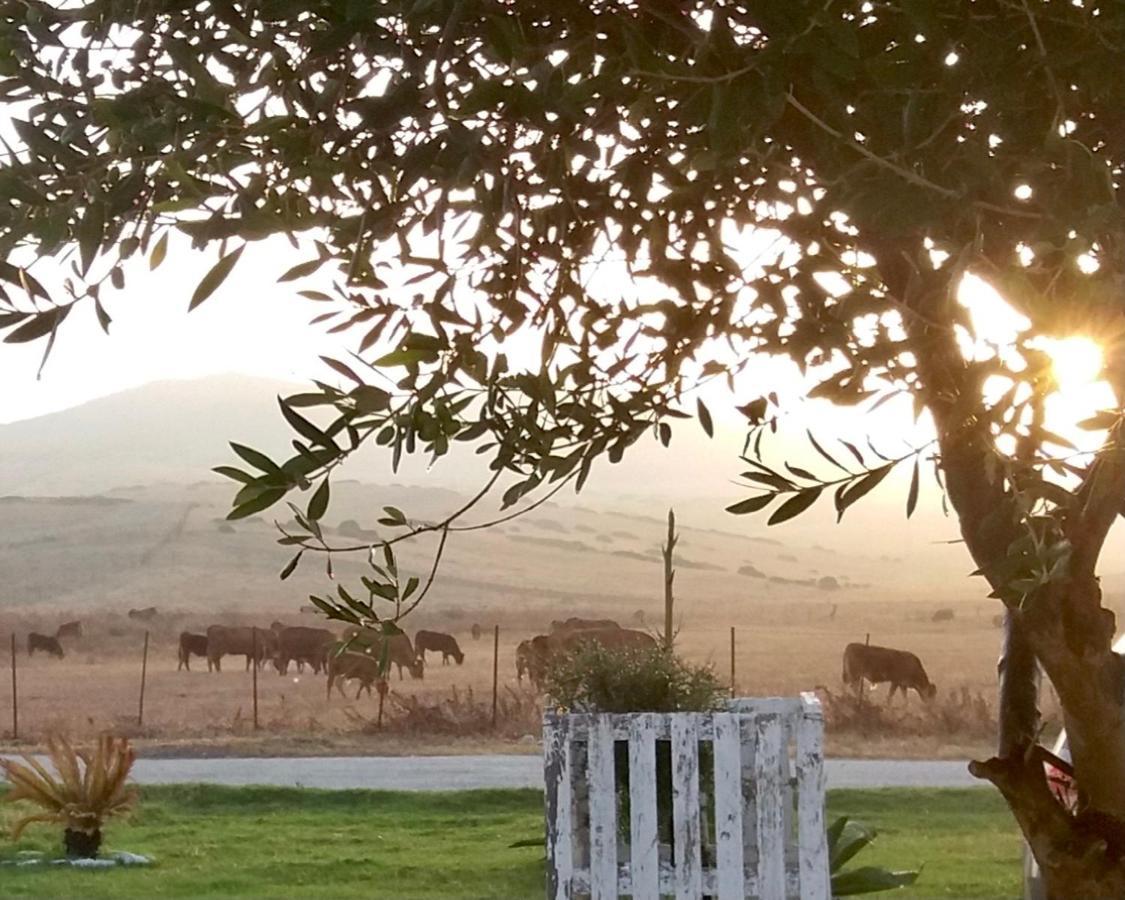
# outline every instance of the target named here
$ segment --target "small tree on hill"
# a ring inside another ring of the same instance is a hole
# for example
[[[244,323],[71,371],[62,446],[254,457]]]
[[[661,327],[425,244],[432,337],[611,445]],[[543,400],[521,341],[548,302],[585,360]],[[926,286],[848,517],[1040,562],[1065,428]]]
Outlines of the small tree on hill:
[[[356,335],[356,358],[332,361],[342,381],[284,401],[297,452],[280,462],[242,446],[234,517],[254,514],[301,490],[310,492],[285,542],[306,553],[369,552],[366,545],[331,544],[321,532],[333,469],[363,444],[442,457],[457,443],[482,448],[504,503],[517,512],[567,485],[579,489],[600,459],[615,463],[643,436],[669,443],[675,422],[693,416],[710,433],[711,416],[696,390],[711,378],[729,379],[749,423],[747,497],[730,508],[737,515],[770,509],[773,524],[830,501],[841,516],[900,465],[914,469],[906,512],[916,504],[921,468],[934,468],[976,568],[1007,612],[998,757],[973,768],[1002,790],[1057,895],[1125,896],[1125,676],[1094,570],[1108,531],[1125,505],[1121,411],[1098,414],[1099,449],[1076,454],[1045,418],[1055,385],[1043,338],[1087,334],[1107,348],[1106,378],[1120,398],[1125,226],[1118,184],[1125,155],[1124,4],[1099,2],[769,2],[630,0],[407,0],[170,4],[154,0],[0,3],[0,87],[16,135],[0,170],[0,272],[6,341],[50,340],[78,304],[92,304],[104,326],[134,257],[159,266],[174,232],[220,255],[188,300],[192,308],[211,298],[250,242],[283,235],[310,254],[280,274]],[[896,457],[809,434],[823,469],[778,465],[764,436],[777,427],[776,403],[738,378],[760,353],[788,355],[818,384],[812,393],[843,405],[903,392],[934,419],[936,443]],[[444,541],[464,524],[465,508],[424,526],[389,507],[380,521],[388,536],[363,602],[345,592],[322,606],[336,616],[368,617],[378,596],[405,610],[421,596],[416,581],[399,584],[390,545],[401,536],[430,531]],[[1037,756],[1036,662],[1053,682],[1063,708],[1083,800],[1075,816],[1052,799]],[[968,272],[994,286],[1030,323],[1002,353],[966,352],[974,322],[956,294]],[[513,366],[505,352],[518,339],[539,349],[535,365]],[[329,415],[327,427],[299,412],[310,405]]]

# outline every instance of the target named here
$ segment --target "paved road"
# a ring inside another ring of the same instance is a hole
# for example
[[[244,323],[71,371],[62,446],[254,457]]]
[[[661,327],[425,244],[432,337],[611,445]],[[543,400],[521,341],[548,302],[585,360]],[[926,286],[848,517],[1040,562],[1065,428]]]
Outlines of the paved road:
[[[137,759],[134,769],[135,780],[142,784],[198,782],[232,785],[250,784],[338,789],[357,788],[411,790],[451,790],[475,788],[542,788],[542,760],[540,756],[492,755],[486,756],[254,758]],[[919,787],[970,787],[984,784],[970,776],[963,761],[870,760],[830,759],[826,765],[828,788]]]

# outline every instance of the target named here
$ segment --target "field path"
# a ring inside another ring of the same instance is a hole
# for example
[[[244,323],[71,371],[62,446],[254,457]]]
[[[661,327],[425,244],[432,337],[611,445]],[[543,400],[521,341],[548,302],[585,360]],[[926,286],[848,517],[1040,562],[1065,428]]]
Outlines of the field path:
[[[454,790],[485,788],[543,788],[542,758],[537,755],[490,755],[484,756],[242,758],[138,759],[133,770],[134,780],[142,785],[199,782],[214,784],[292,786],[333,789]],[[947,761],[828,759],[826,767],[828,788],[927,787],[935,788],[980,786],[984,783],[969,776],[964,761]]]

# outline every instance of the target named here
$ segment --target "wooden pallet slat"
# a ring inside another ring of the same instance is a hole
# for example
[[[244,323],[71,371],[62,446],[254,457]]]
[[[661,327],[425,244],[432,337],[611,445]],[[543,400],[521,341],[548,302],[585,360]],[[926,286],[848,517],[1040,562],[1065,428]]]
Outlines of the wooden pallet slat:
[[[614,765],[614,742],[611,723],[607,715],[596,716],[590,730],[588,748],[589,808],[590,822],[590,893],[593,900],[616,900],[618,884],[617,843],[616,785]]]
[[[780,756],[783,751],[781,723],[776,715],[760,717],[756,723],[756,753],[754,779],[756,788],[757,842],[758,850],[757,885],[760,900],[785,900],[786,888],[784,860],[784,843],[785,839],[783,806],[784,798],[781,774]]]
[[[823,760],[823,744],[824,722],[819,702],[814,695],[806,695],[803,713],[797,724],[796,778],[797,782],[798,828],[797,842],[798,854],[799,897],[814,900],[827,900],[830,896],[830,884],[824,803],[825,783]]]
[[[714,715],[714,778],[717,894],[720,900],[733,900],[745,897],[744,873],[742,780],[741,775],[741,736],[738,716],[730,712]]]
[[[632,894],[637,897],[657,897],[659,893],[659,863],[656,748],[656,714],[638,714],[630,720],[629,743],[630,822],[630,869]]]
[[[573,856],[573,791],[571,765],[571,747],[568,716],[548,716],[544,724],[545,788],[548,870],[548,897],[554,900],[569,900],[572,896]]]
[[[674,847],[675,893],[677,900],[695,900],[702,896],[702,871],[700,839],[699,760],[696,718],[694,714],[684,713],[672,717],[671,728],[673,820]]]

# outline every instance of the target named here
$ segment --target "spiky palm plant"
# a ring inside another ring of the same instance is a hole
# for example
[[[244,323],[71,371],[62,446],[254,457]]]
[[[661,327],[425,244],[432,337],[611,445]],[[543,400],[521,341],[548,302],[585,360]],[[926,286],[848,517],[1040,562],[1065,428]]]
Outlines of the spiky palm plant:
[[[101,828],[105,820],[129,810],[137,799],[136,787],[125,785],[136,755],[126,739],[105,735],[99,738],[93,750],[75,750],[64,737],[52,737],[47,740],[48,756],[57,774],[52,774],[42,763],[27,755],[22,756],[23,762],[0,760],[0,768],[11,787],[3,799],[7,802],[26,800],[40,807],[42,811],[24,816],[15,822],[12,829],[13,839],[17,839],[28,825],[37,821],[64,825],[64,846],[68,857],[96,857],[102,840]]]

